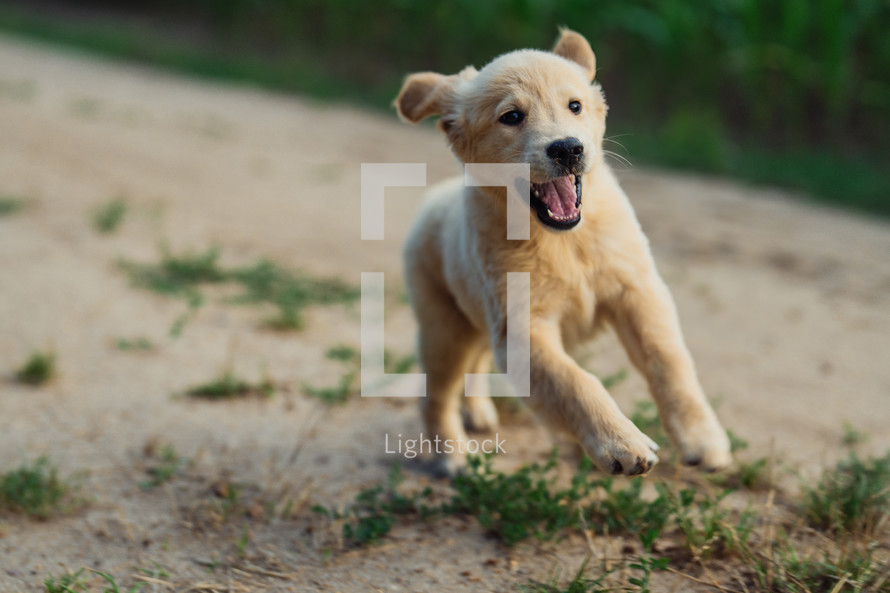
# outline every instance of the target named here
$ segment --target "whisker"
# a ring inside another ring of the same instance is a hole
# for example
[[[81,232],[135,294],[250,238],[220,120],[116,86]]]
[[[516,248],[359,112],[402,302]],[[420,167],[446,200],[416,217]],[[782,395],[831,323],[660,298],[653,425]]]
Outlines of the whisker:
[[[631,168],[634,167],[633,163],[627,158],[619,154],[612,151],[606,150],[604,148],[603,153],[606,155],[610,156],[620,162],[626,165]]]

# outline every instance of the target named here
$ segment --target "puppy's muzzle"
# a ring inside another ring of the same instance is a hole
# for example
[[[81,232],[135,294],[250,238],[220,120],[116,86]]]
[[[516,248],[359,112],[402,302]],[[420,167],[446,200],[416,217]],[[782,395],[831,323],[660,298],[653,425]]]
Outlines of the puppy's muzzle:
[[[546,153],[560,171],[566,173],[576,173],[584,158],[584,147],[582,143],[579,139],[572,137],[554,141],[546,149]]]

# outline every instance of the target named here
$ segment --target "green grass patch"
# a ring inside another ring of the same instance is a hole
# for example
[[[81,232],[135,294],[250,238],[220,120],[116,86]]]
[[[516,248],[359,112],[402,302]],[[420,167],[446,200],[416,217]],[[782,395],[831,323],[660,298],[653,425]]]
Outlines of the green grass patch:
[[[607,583],[607,579],[612,571],[608,570],[603,566],[599,572],[599,576],[595,578],[585,575],[590,559],[589,555],[581,564],[571,580],[562,586],[562,572],[558,569],[554,571],[546,582],[532,581],[527,584],[520,585],[518,589],[519,593],[599,593],[612,590]]]
[[[32,463],[28,463],[0,475],[0,509],[7,512],[23,514],[32,518],[46,519],[65,510],[67,497],[71,490],[70,484],[59,477],[57,468],[51,464],[47,457],[40,457]]]
[[[68,572],[57,577],[50,575],[44,579],[44,586],[46,593],[90,593],[90,591],[98,590],[102,593],[137,593],[147,586],[147,582],[138,582],[128,588],[122,588],[111,574],[89,569],[82,568],[75,572]],[[87,578],[84,574],[87,570],[95,576],[93,579]],[[98,580],[100,588],[95,590],[93,582]]]
[[[817,485],[805,487],[802,513],[810,525],[830,532],[837,536],[863,535],[872,536],[885,527],[890,517],[890,453],[883,457],[863,460],[853,451],[847,459],[840,462],[834,467],[825,471]]]
[[[193,386],[185,391],[185,395],[189,397],[213,400],[235,399],[254,396],[267,397],[273,396],[276,390],[274,384],[267,379],[257,383],[252,383],[240,378],[229,370],[209,382]]]
[[[331,360],[344,363],[348,368],[335,385],[318,387],[305,382],[301,388],[306,395],[329,404],[342,404],[346,402],[360,390],[356,380],[360,377],[361,356],[359,351],[352,346],[344,345],[338,345],[326,350],[325,357]],[[388,374],[403,374],[409,372],[416,364],[416,357],[410,354],[401,356],[396,355],[387,349],[384,349],[384,372]]]
[[[166,444],[161,449],[155,461],[147,470],[150,479],[138,483],[141,489],[150,489],[161,485],[170,481],[173,477],[188,461],[188,459],[180,455],[172,445]]]
[[[848,545],[828,551],[809,549],[796,542],[782,530],[772,545],[764,548],[750,548],[748,565],[753,573],[758,590],[773,593],[845,592],[856,593],[890,593],[886,561],[878,557],[874,545]]]
[[[361,296],[358,288],[337,279],[319,278],[303,273],[295,273],[267,260],[261,260],[249,266],[226,268],[219,263],[220,249],[214,246],[202,252],[187,251],[176,255],[164,246],[159,263],[139,263],[123,261],[118,265],[126,272],[134,286],[141,287],[166,296],[185,299],[189,306],[189,311],[178,318],[170,332],[175,336],[179,334],[192,315],[205,301],[201,288],[214,285],[232,284],[240,287],[240,293],[229,301],[236,304],[273,306],[278,313],[264,322],[267,327],[279,330],[293,330],[302,328],[305,310],[311,307],[353,303]]]
[[[5,195],[0,195],[0,218],[11,216],[20,212],[25,208],[28,202],[26,199]]]
[[[432,489],[428,487],[420,491],[405,495],[399,492],[399,486],[403,480],[399,465],[394,465],[389,474],[386,484],[382,484],[360,491],[351,505],[344,511],[317,505],[313,506],[312,510],[332,520],[343,520],[342,533],[344,538],[358,545],[364,545],[376,542],[391,531],[397,520],[397,516],[413,514],[426,518],[440,511],[436,507],[425,504],[432,498]]]
[[[142,352],[152,351],[156,349],[156,345],[152,341],[145,337],[139,336],[141,337],[129,338],[119,338],[114,342],[116,349],[125,352],[141,351]]]
[[[250,266],[229,271],[230,278],[239,283],[244,291],[234,301],[242,303],[264,303],[274,305],[278,310],[277,316],[268,319],[266,325],[275,329],[299,329],[303,324],[303,311],[310,306],[341,304],[355,302],[360,297],[360,291],[355,287],[336,279],[322,279],[303,274],[296,274],[267,260],[261,260]]]
[[[107,203],[94,209],[91,214],[91,224],[96,231],[102,234],[111,234],[118,230],[128,210],[127,202],[122,198],[116,198]]]
[[[408,493],[399,492],[400,474],[395,468],[387,483],[363,490],[345,511],[316,506],[315,511],[343,523],[343,537],[359,545],[378,540],[394,526],[401,515],[413,515],[426,520],[447,515],[464,515],[474,517],[485,531],[510,547],[531,538],[541,541],[551,540],[567,531],[624,534],[639,538],[645,549],[649,550],[653,541],[668,529],[681,533],[691,554],[700,558],[740,551],[747,543],[753,524],[753,515],[729,511],[721,503],[729,492],[723,492],[715,497],[689,489],[678,491],[666,483],[659,483],[655,496],[643,494],[643,480],[620,481],[591,473],[592,463],[585,458],[568,483],[561,483],[556,470],[557,459],[555,451],[546,463],[523,466],[512,473],[494,471],[490,457],[469,456],[466,470],[452,480],[447,500],[433,505],[433,492],[428,488]]]
[[[54,352],[50,351],[34,351],[30,356],[15,373],[15,377],[18,382],[28,385],[35,386],[41,386],[53,379],[56,373],[56,356]]]
[[[844,422],[843,427],[842,444],[847,447],[854,447],[867,441],[869,436],[866,432],[856,429],[853,425],[848,422]]]
[[[68,572],[58,576],[48,575],[44,580],[44,585],[46,593],[89,593],[88,581],[84,576],[85,569],[82,568],[75,572]]]

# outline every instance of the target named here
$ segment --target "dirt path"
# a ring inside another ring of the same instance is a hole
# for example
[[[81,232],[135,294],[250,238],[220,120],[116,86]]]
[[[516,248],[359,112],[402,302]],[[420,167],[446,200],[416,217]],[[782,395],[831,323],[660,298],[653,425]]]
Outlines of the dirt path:
[[[390,117],[251,90],[203,84],[150,70],[116,65],[0,37],[0,194],[28,197],[33,206],[0,221],[0,374],[0,470],[48,454],[66,475],[81,471],[91,506],[75,515],[40,523],[13,517],[0,519],[0,591],[41,590],[42,577],[85,566],[112,572],[125,582],[137,567],[162,566],[181,590],[189,584],[238,582],[249,589],[343,591],[505,591],[585,554],[584,541],[571,538],[555,547],[507,550],[485,538],[476,524],[450,518],[431,527],[399,527],[382,547],[341,553],[308,508],[312,503],[345,504],[360,488],[381,481],[394,457],[384,454],[383,434],[416,433],[420,425],[414,403],[358,400],[333,409],[299,394],[300,384],[334,384],[344,367],[323,357],[326,347],[360,341],[357,308],[313,309],[302,332],[283,334],[258,329],[258,311],[210,300],[177,340],[166,335],[184,304],[131,287],[116,260],[157,261],[160,241],[177,251],[221,245],[223,262],[234,264],[270,257],[285,266],[357,282],[361,271],[386,271],[389,291],[399,291],[399,250],[421,190],[412,188],[388,190],[385,242],[359,240],[359,184],[361,162],[426,162],[431,183],[457,170],[437,131],[407,127]],[[890,450],[890,337],[890,225],[796,201],[782,193],[686,176],[634,169],[621,174],[680,310],[685,332],[707,391],[720,402],[718,412],[727,426],[750,442],[747,457],[774,454],[805,477],[839,456],[844,421],[870,435],[862,452]],[[170,395],[216,376],[229,364],[252,381],[265,374],[294,388],[274,398],[222,403],[173,399]],[[296,499],[295,518],[217,526],[219,499],[207,494],[214,484],[239,483],[246,497],[256,489],[270,502]],[[142,490],[152,443],[169,443],[192,461],[184,476],[161,488]],[[61,374],[48,388],[19,387],[8,378],[33,348],[54,348]],[[516,462],[536,461],[550,449],[550,439],[536,426],[506,426],[508,458]],[[119,233],[104,237],[89,226],[89,212],[119,195],[132,206]],[[411,351],[414,325],[405,306],[397,303],[387,313],[388,347],[401,354]],[[591,347],[590,369],[608,374],[629,364],[609,337]],[[266,571],[211,572],[206,564],[235,551],[246,537],[246,564]],[[634,375],[613,391],[626,411],[645,395],[642,379]],[[114,346],[119,337],[145,336],[159,345],[152,353],[124,352]]]

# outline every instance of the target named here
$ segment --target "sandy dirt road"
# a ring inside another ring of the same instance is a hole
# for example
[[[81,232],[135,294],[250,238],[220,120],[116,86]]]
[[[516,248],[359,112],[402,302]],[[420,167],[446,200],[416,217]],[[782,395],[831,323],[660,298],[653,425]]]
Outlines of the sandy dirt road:
[[[326,347],[360,341],[357,307],[314,309],[302,331],[283,334],[260,329],[258,312],[211,298],[176,340],[167,333],[183,303],[131,287],[117,260],[157,261],[160,242],[177,251],[220,245],[224,263],[239,264],[267,256],[287,267],[358,283],[361,271],[385,271],[388,291],[400,291],[400,248],[420,195],[419,187],[387,190],[385,241],[361,242],[359,230],[361,162],[426,162],[430,183],[458,172],[437,131],[403,125],[390,116],[252,90],[200,83],[147,69],[95,60],[0,36],[0,194],[27,197],[31,206],[0,222],[0,468],[48,454],[65,475],[80,473],[90,505],[74,515],[38,522],[12,516],[0,518],[0,591],[41,591],[44,576],[84,566],[109,571],[126,583],[137,567],[163,566],[179,591],[197,583],[236,583],[243,590],[352,591],[506,591],[583,557],[586,545],[577,537],[541,549],[531,544],[509,551],[486,538],[475,523],[454,518],[429,526],[398,527],[385,544],[366,551],[339,550],[309,505],[347,503],[361,488],[382,480],[394,458],[384,452],[384,434],[417,434],[420,422],[413,402],[354,400],[344,407],[328,407],[299,393],[301,384],[333,384],[343,367],[324,358]],[[811,476],[844,453],[840,445],[845,422],[870,435],[861,451],[881,454],[890,448],[890,224],[809,204],[776,191],[745,187],[725,181],[634,169],[619,175],[653,244],[657,262],[677,301],[687,341],[707,392],[719,401],[718,413],[729,428],[751,442],[745,456],[774,455],[800,476]],[[265,493],[266,499],[298,501],[293,518],[213,525],[202,505],[220,480]],[[294,388],[267,400],[200,402],[170,396],[220,373],[228,365],[252,381],[265,374]],[[153,443],[169,443],[192,462],[182,476],[162,487],[141,490]],[[14,384],[10,375],[33,349],[48,347],[58,353],[59,378],[38,390]],[[552,446],[545,432],[533,425],[504,426],[508,464],[540,460]],[[387,314],[387,346],[400,354],[412,351],[414,325],[406,306],[397,300]],[[90,211],[117,196],[124,196],[131,207],[119,232],[102,236],[89,225]],[[589,349],[590,370],[606,374],[630,365],[608,335]],[[642,378],[634,374],[613,391],[625,412],[646,395]],[[152,353],[122,352],[113,345],[119,337],[146,336],[159,346]],[[207,567],[236,550],[247,533],[243,571]],[[408,472],[410,484],[428,479]]]

